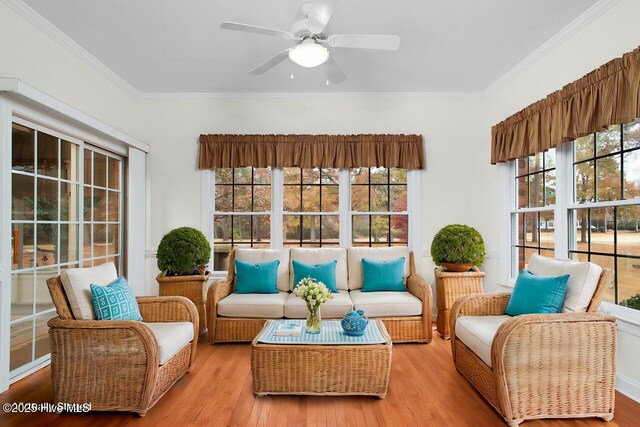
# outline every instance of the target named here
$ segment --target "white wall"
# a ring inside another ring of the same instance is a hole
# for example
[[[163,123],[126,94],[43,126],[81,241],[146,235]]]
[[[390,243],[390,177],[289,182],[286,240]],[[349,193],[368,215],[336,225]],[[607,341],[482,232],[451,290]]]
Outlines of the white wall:
[[[490,142],[490,127],[512,114],[552,92],[577,79],[608,61],[634,49],[640,45],[640,33],[637,19],[640,14],[640,0],[622,0],[605,13],[561,44],[550,51],[542,58],[486,98],[483,110],[486,115],[486,121],[483,127],[484,139],[482,146],[488,149]],[[637,355],[640,350],[640,334],[637,327],[625,324],[619,328],[618,381],[619,385],[624,384],[624,392],[640,401],[640,367],[637,362]]]

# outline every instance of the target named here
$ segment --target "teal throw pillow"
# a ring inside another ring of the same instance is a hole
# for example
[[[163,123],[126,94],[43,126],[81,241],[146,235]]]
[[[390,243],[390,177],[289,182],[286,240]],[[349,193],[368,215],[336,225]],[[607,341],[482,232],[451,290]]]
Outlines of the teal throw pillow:
[[[278,293],[277,282],[277,274],[280,261],[276,260],[262,263],[254,263],[246,262],[235,258],[236,285],[236,289],[235,293],[242,294],[256,293],[265,294],[271,294]]]
[[[526,270],[522,270],[518,276],[514,289],[507,306],[506,310],[506,314],[513,316],[524,314],[537,314],[558,313],[562,307],[565,296],[567,284],[570,276],[569,274],[558,276],[537,276]]]
[[[294,282],[293,280],[294,288],[302,279],[311,278],[323,283],[330,291],[334,293],[338,292],[336,281],[336,273],[337,259],[326,263],[318,264],[309,264],[293,260],[292,262],[294,274]]]
[[[91,284],[90,288],[95,315],[98,320],[127,320],[142,321],[142,317],[135,297],[124,277],[120,277],[108,285],[104,286]]]
[[[404,280],[404,275],[405,257],[401,257],[397,259],[381,261],[377,261],[364,258],[362,260],[362,273],[363,277],[362,292],[389,291],[406,291]]]

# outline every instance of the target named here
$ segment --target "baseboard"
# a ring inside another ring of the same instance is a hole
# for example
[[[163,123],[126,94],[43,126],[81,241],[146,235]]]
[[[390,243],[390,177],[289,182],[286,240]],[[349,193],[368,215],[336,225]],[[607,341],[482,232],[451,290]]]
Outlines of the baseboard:
[[[617,391],[634,400],[640,403],[640,384],[634,381],[624,377],[618,374],[616,377],[616,387]]]

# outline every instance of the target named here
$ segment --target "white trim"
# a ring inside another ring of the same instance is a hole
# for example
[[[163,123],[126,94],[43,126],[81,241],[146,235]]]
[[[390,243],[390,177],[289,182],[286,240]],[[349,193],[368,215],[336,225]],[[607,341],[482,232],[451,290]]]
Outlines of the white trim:
[[[405,213],[408,217],[408,229],[407,244],[410,250],[417,254],[423,252],[423,244],[421,223],[428,220],[421,216],[421,181],[420,170],[407,170],[407,210]],[[393,213],[396,214],[403,214],[401,213]]]
[[[211,241],[211,251],[208,264],[211,271],[213,268],[213,255],[214,251],[213,244],[213,235],[214,231],[213,226],[213,211],[214,209],[212,203],[215,199],[215,190],[214,173],[210,170],[205,170],[201,172],[202,195],[201,199],[202,229],[203,234]],[[150,251],[148,250],[144,253],[146,258],[156,257],[156,251]]]
[[[270,234],[271,247],[276,248],[282,248],[284,239],[283,224],[284,226],[283,215],[284,208],[283,203],[284,194],[283,196],[284,188],[283,184],[284,178],[282,168],[271,168],[271,199],[270,222],[271,227]]]
[[[521,61],[496,80],[481,92],[483,95],[488,96],[493,94],[517,76],[539,61],[545,56],[567,40],[572,37],[622,0],[600,0],[576,18],[561,30],[528,55]]]
[[[7,100],[0,98],[0,194],[4,195],[0,200],[0,233],[3,237],[0,241],[0,350],[0,387],[0,393],[8,389],[9,383],[10,361],[10,337],[11,282],[11,242],[8,237],[11,233],[11,200],[8,196],[11,192],[11,143],[11,110]]]
[[[480,91],[460,92],[414,92],[408,91],[406,92],[236,92],[238,93],[229,92],[225,93],[221,92],[144,92],[139,95],[141,99],[213,99],[226,99],[281,98],[285,99],[308,98],[321,98],[352,99],[356,98],[363,99],[390,99],[404,98],[408,99],[423,98],[480,98],[485,95]]]
[[[12,384],[24,378],[45,367],[49,365],[51,361],[50,353],[37,359],[33,361],[26,365],[24,365],[16,370],[14,376],[10,379],[10,383]]]
[[[640,402],[640,384],[617,373],[616,378],[616,390],[637,402]]]
[[[599,311],[606,314],[616,317],[618,329],[635,336],[640,337],[640,310],[638,310],[606,302],[602,302]]]
[[[150,149],[148,145],[104,123],[49,95],[34,88],[18,79],[0,77],[0,92],[8,92],[19,99],[31,104],[35,103],[41,108],[43,107],[65,117],[73,123],[78,124],[82,127],[86,127],[100,134],[103,138],[128,145],[136,148],[148,154]],[[50,117],[49,121],[54,121]]]
[[[7,6],[38,29],[89,65],[125,92],[134,97],[139,97],[140,92],[114,71],[82,47],[36,11],[21,0],[0,0]]]

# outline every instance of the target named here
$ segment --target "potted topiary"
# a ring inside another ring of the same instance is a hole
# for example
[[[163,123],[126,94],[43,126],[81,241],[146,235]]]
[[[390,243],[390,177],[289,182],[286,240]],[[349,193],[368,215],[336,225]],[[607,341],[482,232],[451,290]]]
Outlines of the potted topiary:
[[[203,233],[196,229],[189,227],[181,227],[171,231],[162,238],[157,251],[157,265],[161,272],[156,278],[159,284],[159,296],[184,296],[190,299],[196,305],[199,315],[199,329],[201,333],[206,329],[205,304],[208,280],[210,273],[205,269],[211,255],[211,246]]]
[[[483,293],[483,278],[485,274],[476,267],[483,264],[485,253],[484,242],[479,232],[470,226],[454,224],[443,228],[435,235],[431,248],[431,253],[434,263],[445,268],[440,267],[435,269],[434,274],[436,281],[437,317],[436,322],[438,332],[445,338],[449,338],[450,332],[450,312],[455,301],[459,298],[470,293]]]
[[[465,225],[454,224],[442,228],[434,237],[431,247],[431,255],[436,265],[441,265],[450,271],[459,272],[469,271],[473,266],[482,266],[485,256],[485,250],[483,238],[475,228]]]

